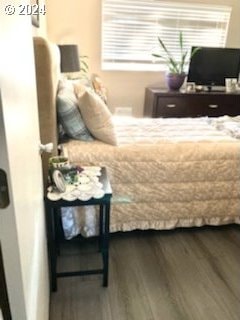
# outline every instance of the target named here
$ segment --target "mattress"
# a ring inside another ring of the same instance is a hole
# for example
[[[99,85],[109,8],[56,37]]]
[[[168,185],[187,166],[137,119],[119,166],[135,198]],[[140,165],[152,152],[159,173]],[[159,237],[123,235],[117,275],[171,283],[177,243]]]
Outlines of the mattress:
[[[114,122],[118,142],[118,146],[112,146],[96,140],[87,142],[72,140],[62,146],[64,155],[68,156],[70,162],[80,165],[106,166],[109,175],[113,191],[110,228],[111,232],[139,229],[170,229],[178,227],[184,227],[208,225],[218,225],[230,223],[240,223],[240,170],[239,166],[240,154],[240,141],[225,131],[217,128],[213,120],[206,118],[182,118],[176,119],[124,118],[115,117]]]

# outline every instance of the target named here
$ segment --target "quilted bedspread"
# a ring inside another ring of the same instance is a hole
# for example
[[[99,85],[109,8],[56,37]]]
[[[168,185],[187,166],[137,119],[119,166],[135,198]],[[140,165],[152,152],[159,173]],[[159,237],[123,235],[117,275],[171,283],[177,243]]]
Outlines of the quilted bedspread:
[[[115,128],[118,140],[118,146],[112,146],[99,141],[87,142],[73,140],[63,145],[63,153],[68,156],[71,162],[81,165],[95,165],[107,167],[113,191],[113,196],[110,228],[112,232],[139,229],[169,229],[177,227],[184,227],[233,223],[240,223],[240,141],[223,131],[216,129],[209,118],[156,119],[142,118],[143,119],[129,118],[114,118]]]

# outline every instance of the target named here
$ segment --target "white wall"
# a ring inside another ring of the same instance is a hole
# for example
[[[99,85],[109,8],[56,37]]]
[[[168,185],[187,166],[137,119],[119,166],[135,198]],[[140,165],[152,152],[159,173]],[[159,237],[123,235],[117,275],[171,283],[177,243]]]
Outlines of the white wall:
[[[91,71],[100,74],[109,92],[109,105],[113,107],[123,106],[127,106],[133,107],[135,116],[142,116],[143,108],[145,87],[155,84],[160,86],[164,86],[164,75],[160,72],[153,72],[101,71],[101,0],[88,0],[84,1],[76,0],[46,0],[47,8],[48,33],[49,37],[53,42],[62,43],[78,43],[82,54],[88,55],[90,59],[90,63]],[[240,0],[212,0],[211,3],[224,4],[228,4],[233,6],[233,10],[232,19],[229,28],[229,35],[227,45],[232,46],[240,46],[240,30],[239,26],[240,4]],[[198,2],[209,3],[209,0],[198,0]]]

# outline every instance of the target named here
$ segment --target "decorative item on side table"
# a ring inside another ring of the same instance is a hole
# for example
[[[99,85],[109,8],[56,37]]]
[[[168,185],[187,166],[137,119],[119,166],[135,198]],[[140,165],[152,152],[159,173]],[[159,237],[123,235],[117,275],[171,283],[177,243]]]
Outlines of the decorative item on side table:
[[[69,164],[68,159],[67,157],[59,156],[54,156],[49,159],[49,165],[50,169],[52,167],[56,169],[63,168],[61,167],[65,167]]]
[[[50,172],[52,177],[52,185],[49,186],[47,196],[50,200],[55,201],[61,199],[68,201],[72,201],[76,200],[87,201],[94,197],[96,199],[104,197],[103,185],[99,181],[99,177],[101,174],[101,168],[92,166],[90,167],[81,167],[68,164],[64,166],[57,167],[50,168]]]
[[[185,66],[187,62],[188,50],[184,48],[183,39],[183,35],[181,31],[179,33],[179,39],[180,57],[174,58],[160,37],[158,37],[158,41],[161,49],[163,52],[163,54],[159,53],[154,53],[151,55],[166,62],[167,66],[169,70],[166,74],[166,81],[167,85],[170,90],[174,90],[176,91],[180,89],[184,82],[186,75],[184,71]],[[198,48],[194,48],[196,49],[191,52],[191,58],[198,50]]]
[[[44,199],[45,201],[47,228],[49,259],[51,286],[52,291],[57,291],[57,278],[62,277],[79,276],[97,274],[103,274],[103,286],[107,287],[108,285],[109,236],[110,212],[110,208],[112,193],[111,186],[107,174],[106,168],[96,167],[81,167],[72,165],[68,165],[68,171],[66,167],[54,170],[53,173],[57,172],[57,176],[60,172],[64,178],[66,189],[63,193],[55,185],[51,185],[48,189]],[[94,269],[59,272],[57,270],[57,256],[58,240],[57,226],[59,223],[59,215],[62,207],[93,206],[99,206],[99,250],[102,255],[102,268]]]
[[[57,190],[55,191],[64,192],[66,191],[66,186],[64,176],[62,175],[62,171],[67,170],[69,170],[69,165],[68,158],[61,156],[56,156],[49,158],[49,180],[50,188],[53,189],[53,187]]]

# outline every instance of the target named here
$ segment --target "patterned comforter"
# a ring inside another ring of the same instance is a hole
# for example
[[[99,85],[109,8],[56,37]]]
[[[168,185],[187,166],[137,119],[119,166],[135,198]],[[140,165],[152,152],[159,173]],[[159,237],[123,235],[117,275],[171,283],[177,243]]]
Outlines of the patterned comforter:
[[[71,162],[81,165],[95,165],[107,167],[108,172],[113,190],[113,196],[110,228],[112,232],[139,229],[169,229],[179,227],[210,225],[218,225],[230,223],[240,223],[240,141],[223,130],[219,130],[214,119],[204,118],[159,119],[141,118],[114,118],[115,128],[118,139],[118,146],[112,146],[99,141],[87,142],[72,140],[63,145],[63,153],[68,156]],[[84,227],[85,233],[90,235],[95,233],[93,229],[96,218],[90,220],[89,225]],[[89,220],[87,216],[85,220]]]

